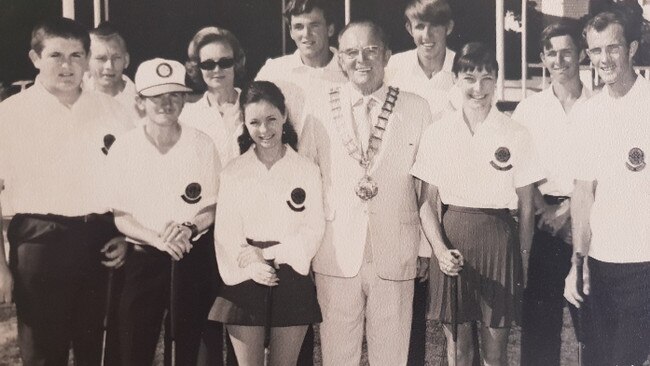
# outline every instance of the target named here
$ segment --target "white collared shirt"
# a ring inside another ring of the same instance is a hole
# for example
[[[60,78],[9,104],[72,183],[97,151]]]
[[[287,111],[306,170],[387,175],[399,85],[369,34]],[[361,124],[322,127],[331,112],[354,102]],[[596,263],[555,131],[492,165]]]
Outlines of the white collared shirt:
[[[597,182],[595,200],[591,212],[590,225],[592,236],[588,255],[602,261],[615,263],[650,262],[650,169],[644,165],[649,161],[650,143],[650,83],[639,76],[635,83],[625,96],[618,98],[610,97],[607,87],[583,104],[573,112],[575,128],[573,132],[573,162],[572,170],[576,179]]]
[[[319,247],[324,233],[325,223],[320,175],[317,166],[298,154],[286,145],[286,154],[269,169],[257,158],[253,146],[244,154],[234,159],[222,172],[219,196],[215,222],[215,248],[220,273],[226,285],[234,285],[250,279],[246,271],[238,266],[237,258],[247,238],[258,241],[277,241],[281,243],[264,250],[266,257],[275,258],[275,264],[286,263],[299,273],[306,276],[309,272],[311,261]]]
[[[344,87],[347,89],[350,96],[349,100],[353,116],[352,126],[357,138],[357,140],[364,151],[368,150],[369,138],[372,133],[372,129],[377,125],[382,106],[385,101],[388,89],[385,84],[369,95],[365,96],[357,89],[353,87],[352,83],[346,83]],[[360,125],[369,122],[367,134],[360,133],[363,127]],[[372,98],[372,104],[369,113],[369,117],[370,121],[366,121],[368,117],[366,115],[367,106]]]
[[[109,96],[94,91],[83,91],[71,107],[65,106],[53,95],[46,90],[37,77],[35,84],[30,88],[0,103],[0,180],[4,180],[6,190],[0,194],[4,215],[23,213],[54,214],[68,216],[75,216],[106,212],[104,201],[100,195],[106,169],[106,155],[115,139],[119,140],[124,133],[133,127],[131,120],[120,104]]]
[[[446,50],[445,59],[441,70],[429,78],[427,76],[419,63],[417,49],[407,51],[392,55],[386,68],[385,82],[390,85],[400,88],[400,90],[411,92],[424,98],[429,104],[434,119],[439,119],[444,112],[449,108],[449,93],[454,84],[454,76],[452,72],[452,68],[455,52],[449,49]]]
[[[180,138],[170,150],[163,154],[150,142],[145,133],[145,126],[141,126],[122,137],[113,147],[108,157],[109,171],[107,200],[111,208],[131,214],[138,223],[155,232],[161,232],[170,220],[181,223],[192,220],[199,211],[216,202],[219,184],[218,175],[221,169],[214,146],[210,138],[201,132],[188,126],[183,126]]]
[[[304,121],[304,108],[308,100],[328,91],[332,88],[341,85],[348,81],[338,65],[337,50],[330,47],[333,57],[325,67],[316,68],[305,65],[302,61],[299,50],[289,55],[267,60],[256,76],[256,80],[266,80],[275,83],[281,90],[285,97],[289,115],[289,119],[300,137]]]
[[[213,141],[218,153],[221,162],[221,166],[225,166],[230,160],[239,155],[239,147],[237,139],[243,131],[243,119],[240,111],[239,100],[240,89],[236,88],[237,94],[237,99],[235,104],[230,104],[226,106],[222,106],[221,111],[218,105],[210,101],[208,92],[204,93],[203,97],[194,103],[186,103],[179,119],[182,124],[190,126],[208,135]]]
[[[546,181],[539,186],[541,193],[556,196],[571,196],[573,188],[573,177],[567,174],[568,155],[571,149],[570,128],[571,115],[581,103],[584,103],[593,93],[583,86],[581,95],[575,102],[571,110],[567,113],[553,91],[551,86],[539,93],[533,94],[518,104],[511,118],[525,126],[530,133],[542,166],[545,171]]]
[[[446,204],[469,207],[486,208],[508,208],[513,209],[517,207],[516,189],[539,181],[544,177],[539,165],[528,131],[523,127],[498,111],[493,107],[485,120],[477,126],[473,136],[464,119],[462,110],[448,114],[444,118],[430,126],[424,133],[415,163],[410,173],[420,179],[438,187],[442,202]]]

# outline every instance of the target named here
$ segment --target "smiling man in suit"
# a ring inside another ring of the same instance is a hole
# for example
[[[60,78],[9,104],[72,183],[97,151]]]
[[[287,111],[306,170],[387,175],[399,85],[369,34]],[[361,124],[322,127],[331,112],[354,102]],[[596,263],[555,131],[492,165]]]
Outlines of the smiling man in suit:
[[[431,246],[421,237],[417,185],[408,172],[414,162],[422,132],[431,121],[429,107],[424,99],[384,84],[384,69],[391,54],[383,30],[373,22],[352,22],[340,32],[338,62],[349,80],[345,85],[322,94],[322,99],[308,108],[302,151],[318,163],[323,175],[327,224],[324,241],[314,260],[319,302],[324,315],[320,330],[324,365],[359,365],[365,322],[370,364],[378,365],[405,365],[407,360],[411,321],[414,277],[426,274]]]

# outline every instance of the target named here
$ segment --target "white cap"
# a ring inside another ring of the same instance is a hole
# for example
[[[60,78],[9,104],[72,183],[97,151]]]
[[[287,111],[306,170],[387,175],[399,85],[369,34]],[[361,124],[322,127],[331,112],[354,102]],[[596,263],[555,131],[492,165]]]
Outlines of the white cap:
[[[156,58],[141,63],[138,68],[135,75],[135,81],[136,91],[143,96],[155,96],[172,92],[191,92],[192,90],[185,85],[185,67],[178,61]]]

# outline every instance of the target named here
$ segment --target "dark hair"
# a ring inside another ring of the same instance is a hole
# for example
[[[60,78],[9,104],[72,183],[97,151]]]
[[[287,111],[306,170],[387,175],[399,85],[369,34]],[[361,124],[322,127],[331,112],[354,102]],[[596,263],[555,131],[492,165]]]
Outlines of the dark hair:
[[[569,36],[573,42],[578,52],[584,48],[584,44],[582,36],[580,34],[578,27],[565,22],[560,22],[558,23],[554,23],[546,27],[542,32],[540,36],[540,43],[542,50],[550,49],[552,46],[550,40],[555,37]]]
[[[253,81],[241,92],[239,100],[242,115],[245,120],[245,109],[247,105],[261,101],[265,101],[276,107],[283,115],[287,115],[287,111],[284,96],[280,90],[274,83],[267,81]],[[287,144],[297,151],[298,137],[291,121],[287,118],[286,122],[282,125],[282,143]],[[246,126],[244,124],[243,132],[238,138],[238,142],[240,149],[240,153],[243,154],[249,149],[254,142]]]
[[[344,34],[349,30],[356,27],[365,27],[369,28],[374,35],[377,36],[385,49],[390,49],[389,41],[385,33],[381,27],[376,23],[370,20],[361,20],[359,21],[352,21],[345,26],[338,34],[338,41],[339,45],[342,38]]]
[[[483,43],[479,42],[471,42],[464,45],[461,49],[455,56],[452,68],[452,72],[457,76],[461,72],[469,72],[477,70],[484,70],[489,73],[493,72],[497,74],[499,69],[494,50]]]
[[[233,33],[228,30],[221,28],[212,26],[200,29],[194,36],[190,42],[188,48],[188,60],[186,64],[187,73],[194,83],[204,89],[206,86],[202,76],[201,71],[198,67],[200,60],[200,50],[205,46],[212,43],[221,42],[225,43],[232,49],[235,62],[234,68],[235,76],[235,85],[240,86],[244,83],[246,76],[245,66],[246,58],[245,53],[240,43]]]
[[[410,24],[409,16],[423,21],[429,22],[435,26],[448,26],[452,20],[452,12],[449,4],[447,0],[409,0],[404,11],[404,17],[407,24]]]
[[[584,27],[583,36],[586,41],[587,32],[593,29],[597,32],[601,32],[607,27],[612,24],[619,24],[623,29],[627,45],[628,45],[633,41],[639,41],[641,37],[641,30],[642,22],[634,14],[632,10],[626,11],[624,7],[621,6],[611,11],[602,12],[590,19]]]
[[[284,18],[290,27],[292,16],[295,16],[308,13],[315,9],[321,9],[327,25],[334,24],[333,12],[330,3],[331,0],[290,0],[287,4],[283,11]]]
[[[110,23],[107,21],[99,24],[96,28],[92,29],[89,33],[91,37],[91,41],[95,38],[105,42],[114,41],[118,43],[124,52],[128,52],[125,40],[116,28]]]
[[[54,18],[46,20],[36,25],[33,29],[31,36],[31,49],[33,50],[40,56],[43,49],[43,43],[45,39],[57,37],[61,38],[77,40],[81,42],[86,53],[89,54],[90,44],[90,40],[88,32],[80,23],[70,19],[61,17],[62,18]]]

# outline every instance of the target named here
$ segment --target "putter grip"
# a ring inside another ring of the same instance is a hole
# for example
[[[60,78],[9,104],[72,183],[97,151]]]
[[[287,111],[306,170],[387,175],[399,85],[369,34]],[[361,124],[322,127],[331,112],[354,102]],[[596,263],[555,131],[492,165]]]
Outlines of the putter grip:
[[[583,288],[584,286],[583,270],[584,260],[584,255],[578,252],[575,257],[576,265],[576,284],[577,290],[580,295],[580,296],[584,296]]]

